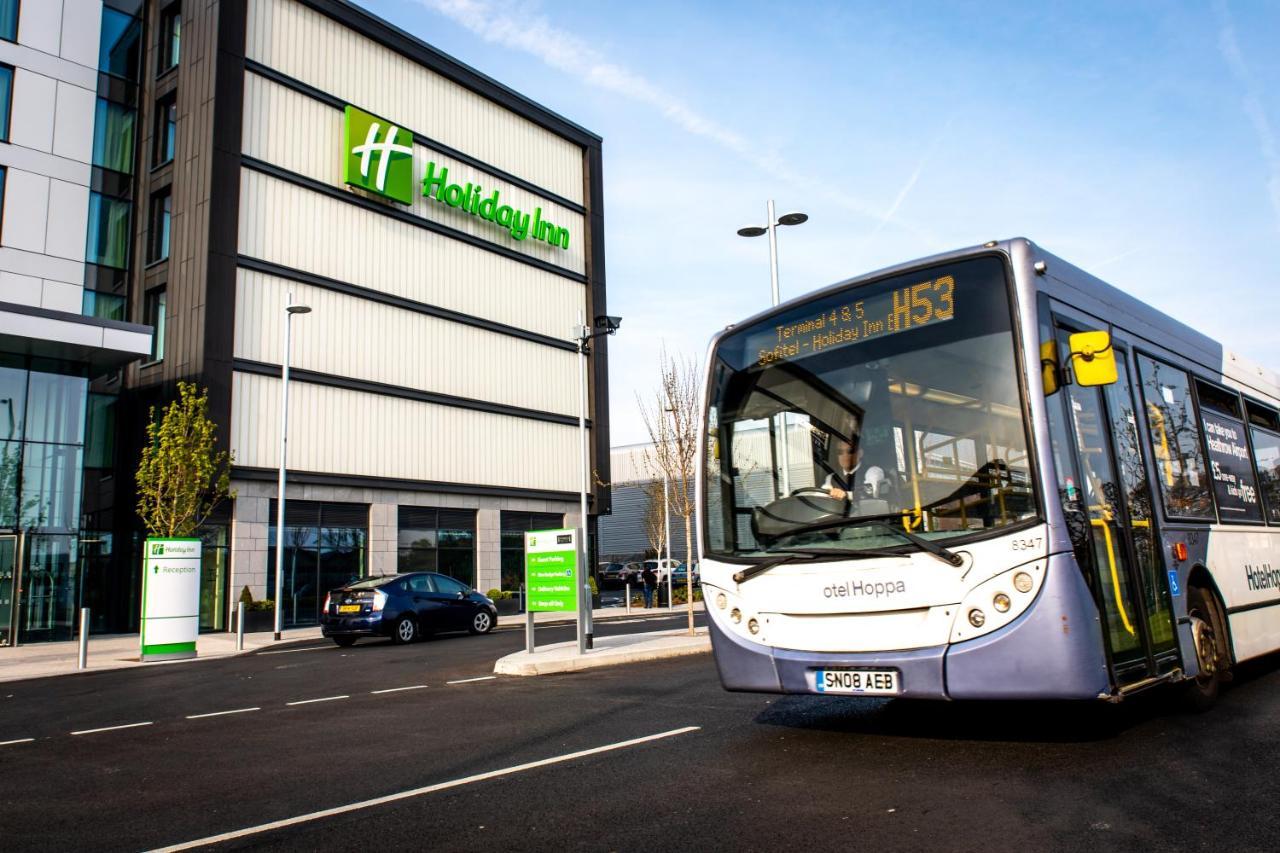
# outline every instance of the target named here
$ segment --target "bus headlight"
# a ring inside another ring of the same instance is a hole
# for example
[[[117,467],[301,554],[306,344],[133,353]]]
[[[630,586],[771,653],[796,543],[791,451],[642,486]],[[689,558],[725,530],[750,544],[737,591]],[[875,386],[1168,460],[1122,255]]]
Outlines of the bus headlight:
[[[742,618],[742,614],[739,608],[734,608],[730,613],[730,617],[732,621],[736,624],[740,623]]]
[[[755,635],[759,633],[760,627],[758,622],[755,618],[751,618],[748,623],[748,629],[751,634]]]
[[[951,630],[950,642],[954,643],[966,641],[997,631],[1021,616],[1034,601],[1043,583],[1048,561],[1027,563],[999,573],[977,584],[965,593],[957,610]]]
[[[727,604],[727,596],[723,593],[719,593],[716,597],[716,603],[718,608],[722,610],[726,608]]]

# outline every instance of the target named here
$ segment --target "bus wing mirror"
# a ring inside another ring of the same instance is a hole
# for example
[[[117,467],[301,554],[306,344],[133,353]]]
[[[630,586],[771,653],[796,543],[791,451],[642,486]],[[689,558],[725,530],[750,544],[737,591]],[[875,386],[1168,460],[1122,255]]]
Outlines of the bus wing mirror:
[[[1071,362],[1076,383],[1082,386],[1100,386],[1116,383],[1118,376],[1114,351],[1109,333],[1105,331],[1089,331],[1071,334],[1069,340]]]

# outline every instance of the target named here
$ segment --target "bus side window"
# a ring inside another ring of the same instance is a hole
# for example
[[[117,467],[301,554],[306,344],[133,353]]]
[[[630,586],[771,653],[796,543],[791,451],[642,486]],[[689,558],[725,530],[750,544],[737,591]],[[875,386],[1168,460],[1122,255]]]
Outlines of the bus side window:
[[[1189,379],[1185,372],[1140,354],[1138,358],[1143,395],[1155,464],[1166,514],[1171,517],[1214,519],[1215,513],[1204,456],[1200,427],[1192,400]]]

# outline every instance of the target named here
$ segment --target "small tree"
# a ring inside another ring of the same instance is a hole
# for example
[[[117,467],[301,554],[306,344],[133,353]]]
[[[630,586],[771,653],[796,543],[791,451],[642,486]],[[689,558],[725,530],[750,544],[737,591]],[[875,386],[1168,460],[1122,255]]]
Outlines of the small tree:
[[[688,626],[690,634],[694,633],[694,616],[692,608],[692,563],[694,555],[692,521],[695,512],[694,481],[700,411],[698,368],[694,359],[669,356],[664,348],[659,358],[660,385],[651,399],[636,398],[653,446],[645,452],[645,464],[660,477],[664,473],[670,484],[670,505],[683,520],[686,546],[686,560],[690,567],[686,575],[688,600]]]
[[[223,499],[234,496],[229,487],[230,455],[225,451],[216,451],[215,425],[208,416],[207,392],[190,383],[178,382],[179,398],[167,405],[159,422],[155,406],[150,409],[146,443],[136,475],[138,494],[137,510],[150,537],[177,538],[194,536],[203,522]]]

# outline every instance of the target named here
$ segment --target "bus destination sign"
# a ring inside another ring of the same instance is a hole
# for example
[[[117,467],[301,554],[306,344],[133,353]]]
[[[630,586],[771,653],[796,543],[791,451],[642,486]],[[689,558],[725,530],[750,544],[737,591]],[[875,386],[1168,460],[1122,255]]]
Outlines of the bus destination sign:
[[[765,366],[776,362],[801,358],[830,349],[874,339],[950,320],[954,317],[954,277],[946,276],[897,289],[858,300],[831,306],[802,320],[776,325],[770,334],[752,335],[751,347],[758,352],[758,365]]]

